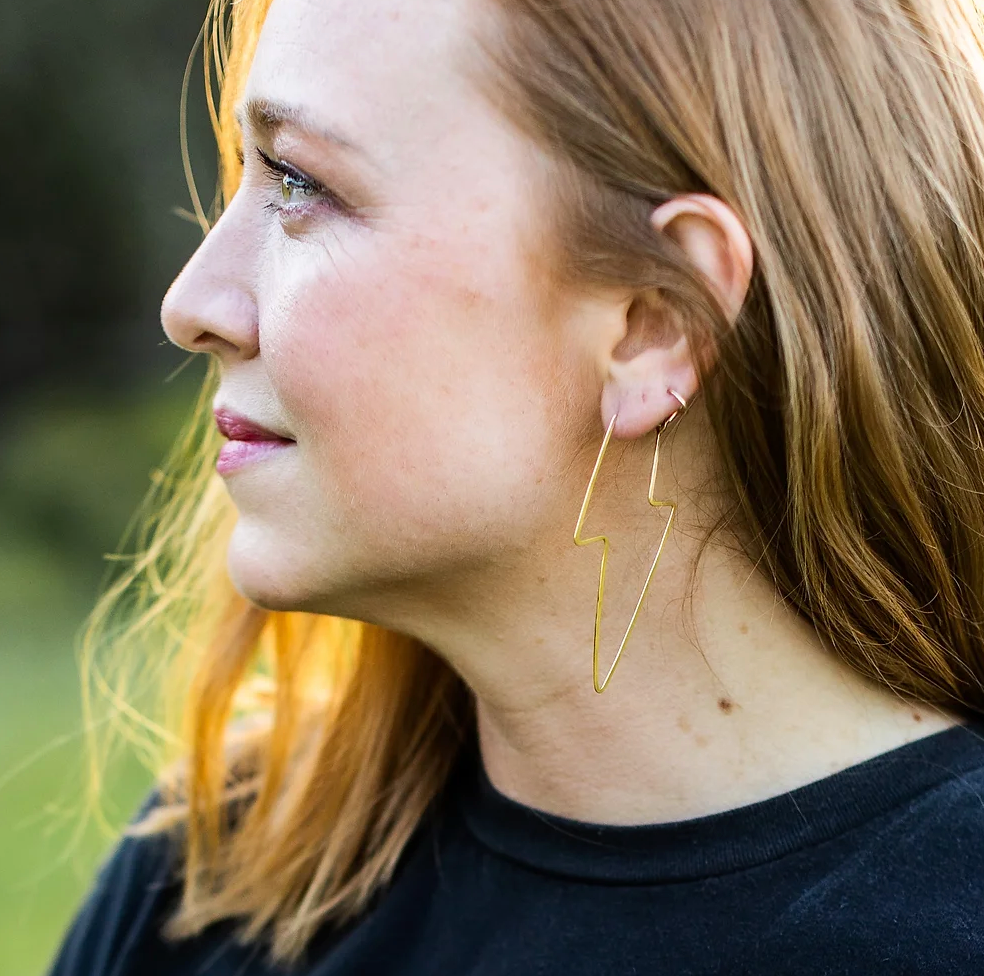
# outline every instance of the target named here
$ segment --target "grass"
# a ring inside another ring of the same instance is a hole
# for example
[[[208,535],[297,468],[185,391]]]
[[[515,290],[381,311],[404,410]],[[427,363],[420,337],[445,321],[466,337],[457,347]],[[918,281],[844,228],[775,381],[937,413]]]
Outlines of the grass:
[[[104,570],[103,554],[111,551],[192,402],[194,376],[168,386],[100,400],[68,392],[39,394],[5,411],[5,435],[0,447],[0,947],[0,976],[38,976],[45,972],[65,931],[114,840],[91,823],[82,830],[85,771],[74,638],[94,598]],[[150,774],[129,756],[111,770],[106,789],[107,808],[120,826],[135,812],[150,783]]]

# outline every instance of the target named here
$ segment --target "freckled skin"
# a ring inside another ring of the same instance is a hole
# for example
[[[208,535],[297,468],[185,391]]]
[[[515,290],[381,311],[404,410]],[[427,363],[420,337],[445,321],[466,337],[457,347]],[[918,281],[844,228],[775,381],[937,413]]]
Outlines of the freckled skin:
[[[358,221],[315,203],[307,215],[284,223],[264,208],[281,190],[266,177],[248,144],[243,184],[230,206],[164,300],[164,325],[176,342],[195,349],[197,335],[219,335],[225,342],[197,341],[223,360],[223,395],[231,408],[295,437],[298,447],[275,463],[239,471],[228,485],[240,516],[229,549],[230,570],[239,589],[260,605],[372,618],[386,598],[439,592],[448,575],[486,564],[504,550],[528,546],[549,514],[555,524],[571,520],[570,501],[550,498],[556,472],[569,464],[571,429],[597,427],[597,401],[575,394],[580,369],[552,315],[563,305],[528,256],[537,249],[537,195],[533,176],[546,160],[484,102],[457,70],[460,47],[471,39],[464,4],[436,0],[398,11],[399,0],[353,5],[346,0],[277,0],[269,11],[245,94],[301,105],[366,149],[373,161],[367,164],[289,126],[276,135],[271,150],[363,210]]]

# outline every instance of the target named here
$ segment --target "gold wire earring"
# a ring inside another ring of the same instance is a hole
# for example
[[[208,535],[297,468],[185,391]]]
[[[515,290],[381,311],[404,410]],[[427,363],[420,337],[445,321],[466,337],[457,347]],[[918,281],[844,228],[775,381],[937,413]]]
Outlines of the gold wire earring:
[[[594,629],[592,672],[594,689],[599,694],[605,690],[618,663],[635,623],[655,570],[664,544],[672,524],[676,506],[675,502],[654,499],[654,494],[659,456],[660,436],[669,424],[687,408],[687,401],[674,391],[667,390],[681,405],[656,428],[656,434],[653,465],[648,494],[648,500],[651,506],[659,508],[670,507],[670,513],[656,552],[654,560],[633,613],[614,659],[604,680],[599,685],[598,672],[598,659],[601,615],[606,567],[609,551],[609,539],[605,534],[585,539],[579,537],[586,515],[597,476],[617,418],[617,413],[612,417],[604,438],[588,485],[574,532],[574,543],[581,546],[600,541],[604,543],[600,572]]]

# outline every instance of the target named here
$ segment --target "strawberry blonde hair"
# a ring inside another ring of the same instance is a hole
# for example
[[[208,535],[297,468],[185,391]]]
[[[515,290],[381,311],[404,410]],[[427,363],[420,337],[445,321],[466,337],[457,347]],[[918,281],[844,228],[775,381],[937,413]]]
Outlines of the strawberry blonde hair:
[[[559,274],[647,290],[680,310],[694,348],[712,351],[699,365],[706,406],[729,481],[746,551],[773,579],[780,596],[815,625],[854,669],[906,695],[970,714],[984,712],[984,37],[981,6],[966,0],[477,0],[475,79],[495,104],[557,160],[549,205],[562,257]],[[419,641],[357,621],[256,609],[234,592],[225,571],[225,546],[235,513],[213,468],[217,439],[208,409],[215,378],[211,373],[192,421],[152,489],[136,554],[96,607],[83,643],[84,703],[91,728],[104,728],[103,710],[159,774],[160,804],[134,832],[173,830],[182,838],[183,890],[167,932],[190,937],[218,918],[237,917],[245,941],[268,935],[274,960],[295,961],[322,922],[352,919],[384,885],[474,727],[474,699],[452,669]],[[755,269],[746,302],[732,328],[684,254],[647,221],[653,206],[686,191],[712,193],[740,214],[755,248]],[[240,135],[232,117],[270,0],[214,0],[205,29],[209,80],[222,91],[212,108],[226,202],[240,181]],[[169,690],[154,707],[132,704],[167,673]],[[93,789],[110,747],[93,733]]]

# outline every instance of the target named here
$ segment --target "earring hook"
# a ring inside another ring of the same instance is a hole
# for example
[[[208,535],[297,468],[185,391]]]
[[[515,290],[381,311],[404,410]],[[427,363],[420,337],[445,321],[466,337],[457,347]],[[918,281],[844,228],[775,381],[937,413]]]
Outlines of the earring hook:
[[[679,402],[681,406],[675,410],[660,424],[658,429],[661,433],[670,422],[677,418],[681,414],[687,410],[688,403],[684,398],[675,391],[668,388],[667,391],[670,394]]]

